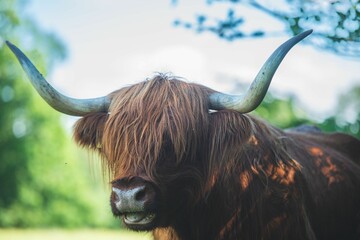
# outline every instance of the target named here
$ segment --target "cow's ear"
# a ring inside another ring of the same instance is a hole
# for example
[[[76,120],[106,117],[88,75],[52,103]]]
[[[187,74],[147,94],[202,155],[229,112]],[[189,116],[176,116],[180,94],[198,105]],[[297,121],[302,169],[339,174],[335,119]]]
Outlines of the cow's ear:
[[[83,117],[77,121],[74,127],[74,138],[77,144],[83,147],[87,147],[94,150],[100,147],[102,137],[105,124],[108,117],[108,113],[102,112],[98,113],[92,113],[87,115]]]

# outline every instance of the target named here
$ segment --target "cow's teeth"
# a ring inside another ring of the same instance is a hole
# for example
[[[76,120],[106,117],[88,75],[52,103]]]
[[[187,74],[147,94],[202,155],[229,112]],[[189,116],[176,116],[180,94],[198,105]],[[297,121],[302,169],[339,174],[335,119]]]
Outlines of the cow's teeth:
[[[130,224],[147,224],[151,222],[155,217],[156,215],[153,213],[146,214],[144,213],[128,213],[124,215],[124,219],[125,223]]]

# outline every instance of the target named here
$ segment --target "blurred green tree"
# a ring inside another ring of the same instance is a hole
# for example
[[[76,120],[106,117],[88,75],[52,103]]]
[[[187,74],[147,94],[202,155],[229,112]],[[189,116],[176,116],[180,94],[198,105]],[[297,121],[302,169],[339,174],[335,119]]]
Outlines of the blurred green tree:
[[[47,73],[56,62],[63,59],[66,55],[65,47],[55,34],[44,31],[30,18],[25,14],[26,0],[12,0],[10,1],[0,1],[0,157],[0,227],[45,227],[52,226],[63,227],[96,226],[109,224],[101,212],[105,209],[97,206],[98,196],[94,191],[95,187],[87,174],[86,164],[75,160],[81,155],[75,150],[68,133],[64,130],[60,114],[50,108],[36,93],[27,80],[14,56],[4,44],[4,40],[8,39],[23,49],[36,64],[43,73]]]
[[[298,104],[293,96],[289,96],[285,98],[280,98],[269,92],[260,106],[256,109],[254,114],[258,115],[280,128],[290,128],[302,125],[308,125],[315,126],[326,132],[342,132],[350,134],[359,138],[360,140],[360,85],[349,90],[349,92],[345,93],[340,96],[338,105],[335,109],[336,115],[330,116],[320,122],[314,119],[303,109]]]
[[[355,136],[360,139],[360,85],[352,87],[348,92],[342,94],[339,99],[338,105],[336,109],[337,114],[326,119],[318,125],[325,131],[330,131],[328,132],[337,131],[346,132]]]
[[[243,38],[281,35],[283,30],[275,32],[264,30],[262,26],[250,26],[246,24],[249,20],[241,13],[242,7],[247,7],[269,15],[284,25],[285,30],[295,35],[308,29],[315,29],[311,38],[304,40],[315,46],[335,53],[356,58],[360,57],[360,0],[337,0],[327,1],[315,0],[311,1],[305,0],[286,0],[277,2],[260,0],[206,0],[207,5],[228,5],[228,10],[223,17],[215,17],[205,13],[198,13],[194,21],[190,21],[178,19],[174,22],[176,26],[181,26],[200,32],[210,32],[225,40],[231,41]],[[172,4],[177,4],[181,0],[172,0]]]
[[[307,124],[314,124],[308,117],[305,111],[298,107],[294,99],[294,97],[290,96],[287,98],[280,98],[269,92],[264,100],[260,106],[255,110],[255,114],[260,116],[273,124],[278,127],[285,129]]]

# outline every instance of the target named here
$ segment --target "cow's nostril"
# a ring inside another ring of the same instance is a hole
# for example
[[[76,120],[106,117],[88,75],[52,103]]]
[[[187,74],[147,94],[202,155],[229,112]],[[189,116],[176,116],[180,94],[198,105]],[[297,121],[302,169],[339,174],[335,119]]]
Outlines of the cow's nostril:
[[[141,201],[145,199],[146,195],[146,188],[143,188],[139,190],[135,195],[135,200],[137,201]]]

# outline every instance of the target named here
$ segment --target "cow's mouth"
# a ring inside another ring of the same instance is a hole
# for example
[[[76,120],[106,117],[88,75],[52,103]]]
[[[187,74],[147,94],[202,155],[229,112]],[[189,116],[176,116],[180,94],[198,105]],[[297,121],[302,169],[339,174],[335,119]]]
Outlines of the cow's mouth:
[[[150,213],[139,212],[135,213],[126,213],[123,218],[125,223],[128,224],[135,224],[142,225],[151,223],[155,218],[156,217],[155,213]]]
[[[138,230],[147,230],[152,228],[153,227],[156,216],[156,214],[151,212],[135,212],[133,213],[124,213],[123,216],[123,221],[126,225],[128,228]]]

